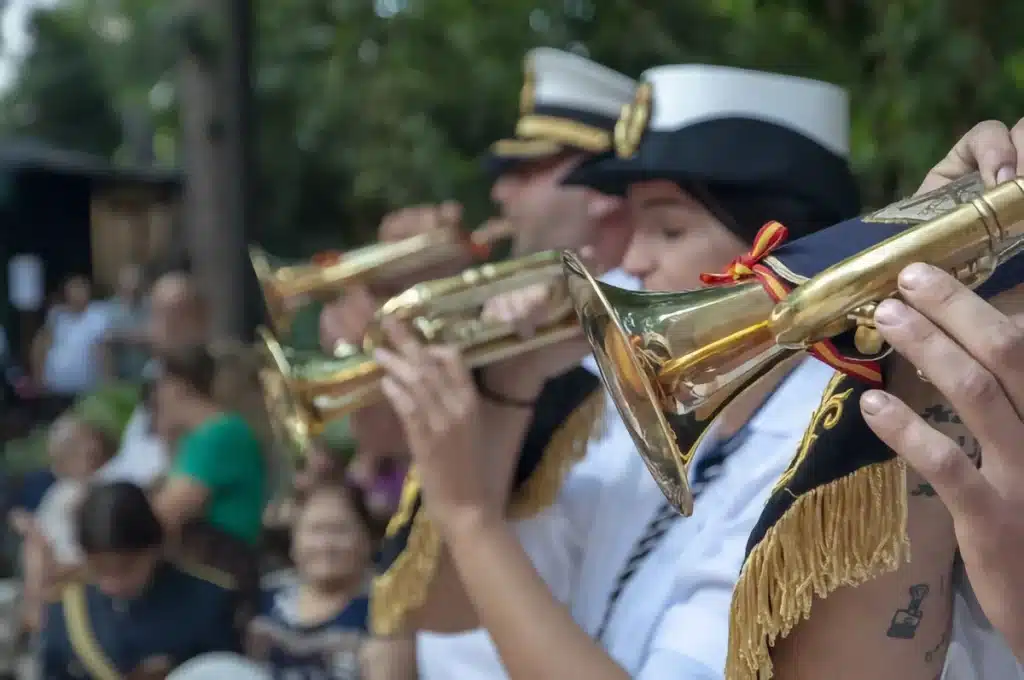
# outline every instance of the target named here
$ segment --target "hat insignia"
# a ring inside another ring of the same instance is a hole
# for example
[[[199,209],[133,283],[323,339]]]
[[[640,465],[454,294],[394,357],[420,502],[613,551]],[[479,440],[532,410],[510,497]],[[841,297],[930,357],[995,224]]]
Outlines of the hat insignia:
[[[633,102],[624,106],[614,129],[614,144],[617,155],[621,158],[628,158],[634,155],[637,151],[650,118],[652,99],[652,87],[650,83],[641,83],[637,88]]]
[[[521,116],[527,115],[533,112],[535,101],[536,75],[533,60],[528,56],[524,63],[524,80],[520,95],[519,107]]]

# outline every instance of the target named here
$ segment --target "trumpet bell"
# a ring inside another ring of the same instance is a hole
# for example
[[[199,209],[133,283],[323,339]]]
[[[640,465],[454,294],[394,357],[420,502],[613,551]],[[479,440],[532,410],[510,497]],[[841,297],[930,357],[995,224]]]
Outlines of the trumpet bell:
[[[380,381],[384,373],[376,362],[362,354],[354,354],[341,359],[314,352],[303,352],[283,346],[266,328],[259,328],[258,333],[260,345],[266,359],[266,366],[261,374],[265,401],[273,422],[276,436],[298,455],[304,455],[313,439],[321,433],[328,422],[342,417],[380,398]]]
[[[267,368],[260,370],[259,376],[266,408],[273,434],[279,445],[295,459],[301,459],[309,449],[313,435],[313,423],[293,397],[281,374]]]
[[[428,269],[439,264],[466,258],[467,264],[472,258],[486,257],[492,244],[478,242],[453,228],[433,230],[393,242],[373,244],[328,257],[316,258],[308,262],[286,263],[269,255],[259,247],[251,246],[249,250],[250,260],[260,285],[273,329],[280,335],[286,335],[290,331],[296,309],[301,306],[303,299],[337,295],[346,285],[359,281],[375,282],[393,279]]]
[[[757,281],[680,293],[633,292],[596,281],[576,255],[566,252],[563,257],[568,290],[608,392],[647,466],[666,498],[684,515],[692,514],[693,496],[689,482],[689,469],[696,451],[718,415],[745,390],[796,352],[776,345],[768,322],[774,303]]]
[[[290,332],[294,320],[295,310],[292,302],[281,294],[281,282],[292,277],[303,265],[284,264],[261,249],[255,246],[250,246],[249,251],[250,261],[260,287],[271,325],[277,333],[286,334]]]

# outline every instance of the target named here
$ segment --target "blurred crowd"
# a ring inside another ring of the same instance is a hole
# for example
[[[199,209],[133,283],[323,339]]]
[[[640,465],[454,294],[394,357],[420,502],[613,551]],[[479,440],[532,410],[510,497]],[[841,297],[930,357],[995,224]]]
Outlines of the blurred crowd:
[[[206,302],[186,262],[148,270],[132,265],[121,271],[116,294],[107,300],[94,300],[88,278],[70,276],[31,345],[31,358],[23,368],[5,351],[6,376],[12,399],[37,404],[36,413],[52,417],[45,434],[46,466],[7,479],[8,553],[14,556],[21,595],[16,627],[19,649],[9,652],[11,657],[37,649],[44,660],[51,621],[47,609],[86,570],[106,595],[125,598],[162,573],[164,563],[198,573],[210,582],[209,568],[228,576],[240,597],[230,605],[246,624],[223,624],[238,635],[210,639],[210,651],[243,649],[268,665],[334,668],[330,677],[411,677],[411,652],[376,652],[367,630],[367,594],[372,556],[400,494],[404,471],[403,440],[385,411],[369,408],[338,433],[315,437],[305,455],[297,460],[286,443],[275,440],[259,386],[260,355],[254,348],[210,337]],[[367,300],[357,292],[344,322],[356,326]],[[378,674],[358,675],[363,654],[377,657]]]

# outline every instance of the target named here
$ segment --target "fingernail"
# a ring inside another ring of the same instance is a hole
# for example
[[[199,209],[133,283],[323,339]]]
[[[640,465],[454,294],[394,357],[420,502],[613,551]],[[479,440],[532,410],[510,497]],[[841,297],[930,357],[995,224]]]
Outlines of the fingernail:
[[[888,396],[883,392],[876,390],[870,390],[862,395],[860,402],[862,411],[869,415],[876,415],[884,409],[888,402]]]
[[[936,271],[933,266],[922,263],[915,263],[906,267],[901,271],[898,281],[900,287],[910,290],[917,289],[934,282]]]
[[[997,171],[996,176],[997,183],[1002,183],[1013,179],[1015,175],[1015,169],[1010,166],[1003,166]]]
[[[876,324],[881,325],[895,326],[902,322],[905,314],[905,305],[899,301],[894,299],[886,299],[880,303],[876,309],[874,316],[874,320]]]

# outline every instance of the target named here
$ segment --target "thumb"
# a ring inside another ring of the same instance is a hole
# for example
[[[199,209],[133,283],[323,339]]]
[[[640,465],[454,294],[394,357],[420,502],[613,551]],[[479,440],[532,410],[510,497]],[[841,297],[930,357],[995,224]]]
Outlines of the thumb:
[[[977,124],[960,139],[949,152],[928,174],[916,193],[917,195],[940,188],[952,181],[958,180],[975,171],[979,171],[986,187],[1014,178],[1017,173],[1017,153],[1009,130],[1005,124],[999,121],[989,120]]]
[[[879,390],[869,390],[861,396],[860,405],[865,421],[878,438],[917,471],[932,487],[953,515],[963,519],[984,520],[989,514],[989,506],[992,490],[986,479],[958,444],[930,426],[899,399]]]

